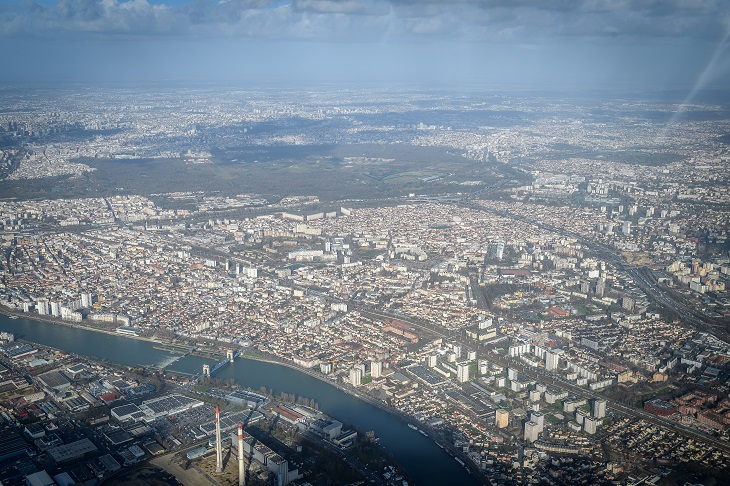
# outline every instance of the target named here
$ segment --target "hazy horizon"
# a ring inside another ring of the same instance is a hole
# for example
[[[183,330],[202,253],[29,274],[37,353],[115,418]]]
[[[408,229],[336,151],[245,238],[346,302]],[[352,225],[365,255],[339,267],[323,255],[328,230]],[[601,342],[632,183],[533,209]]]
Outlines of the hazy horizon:
[[[557,90],[628,89],[680,89],[695,94],[703,89],[730,86],[730,15],[720,1],[615,2],[596,0],[507,1],[497,0],[465,0],[454,2],[391,0],[293,0],[289,2],[258,0],[206,1],[89,0],[29,1],[0,1],[0,39],[5,46],[1,54],[3,83],[158,83],[163,82],[307,85],[338,84],[367,85],[410,85],[464,88],[483,86]]]

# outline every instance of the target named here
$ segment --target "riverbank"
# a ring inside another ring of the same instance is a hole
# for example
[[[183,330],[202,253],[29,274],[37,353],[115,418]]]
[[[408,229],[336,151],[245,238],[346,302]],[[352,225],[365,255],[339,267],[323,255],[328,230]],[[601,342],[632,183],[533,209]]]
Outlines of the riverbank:
[[[288,368],[298,373],[303,373],[343,393],[379,409],[392,416],[403,424],[411,424],[428,432],[428,436],[438,445],[453,457],[458,457],[464,460],[475,477],[482,477],[471,461],[447,441],[437,441],[438,434],[408,414],[388,404],[365,393],[332,379],[316,370],[304,368],[291,362],[284,361],[276,355],[250,350],[240,357],[254,361],[276,365]],[[156,339],[119,333],[106,329],[101,329],[76,323],[65,322],[58,319],[46,316],[38,316],[20,312],[14,312],[9,309],[0,309],[0,313],[9,316],[20,318],[25,321],[35,321],[50,325],[58,325],[62,327],[84,331],[97,331],[101,334],[126,338],[131,340],[164,345],[169,342]],[[184,372],[164,368],[171,374],[191,376]],[[93,359],[98,357],[81,352],[75,352],[81,356],[87,356]],[[204,340],[207,348],[211,345],[210,341]]]
[[[119,333],[115,331],[62,320],[51,316],[44,316],[35,314],[31,315],[27,313],[13,310],[4,306],[0,306],[0,315],[4,315],[12,318],[19,318],[78,329],[103,333],[120,337],[144,341],[162,345],[167,345],[171,343],[164,341],[152,337],[140,336],[123,333]],[[328,379],[325,375],[283,360],[273,355],[268,355],[257,352],[244,352],[244,357],[248,359],[280,365],[288,367],[297,371],[305,373],[319,380],[329,384],[339,389],[344,392],[375,405],[385,408],[387,404],[366,395],[345,387],[332,380]]]
[[[268,358],[262,355],[254,356],[245,355],[245,358],[263,362],[284,366],[307,375],[331,386],[351,396],[378,408],[396,417],[403,423],[416,426],[418,430],[424,430],[427,437],[431,439],[440,447],[453,457],[462,459],[464,467],[479,481],[483,484],[489,484],[473,463],[470,458],[463,454],[463,452],[447,442],[440,442],[436,440],[434,431],[413,417],[398,409],[389,405],[381,400],[330,379],[325,375],[311,369],[304,368],[293,363],[278,360],[274,357]]]
[[[193,339],[193,344],[179,344],[174,342],[153,337],[122,333],[112,330],[68,321],[50,316],[46,316],[35,314],[30,314],[0,306],[0,314],[12,318],[17,318],[63,326],[75,329],[97,332],[109,335],[153,343],[162,346],[168,346],[172,348],[176,346],[199,346],[201,342],[205,343],[207,348],[210,346],[211,341],[207,340],[197,340]],[[160,349],[173,354],[187,354],[173,349]],[[208,356],[201,352],[191,354],[206,358],[212,358],[212,356]],[[219,352],[222,359],[225,355],[225,351],[215,350]],[[211,355],[216,353],[210,352]]]
[[[277,356],[248,351],[243,354],[244,358],[280,365],[304,373],[318,380],[328,384],[352,396],[382,409],[399,417],[405,423],[420,424],[414,418],[380,400],[341,384],[320,373],[283,360]],[[67,321],[49,316],[45,316],[16,311],[0,305],[0,314],[10,317],[15,317],[78,329],[103,333],[110,335],[165,345],[170,343],[155,338],[128,334]]]
[[[51,316],[47,316],[36,314],[32,314],[14,310],[4,306],[0,306],[0,315],[4,315],[13,318],[19,318],[64,326],[72,328],[98,332],[107,334],[161,344],[167,344],[166,342],[155,338],[116,332],[115,330],[104,329],[68,321]]]
[[[374,431],[381,440],[382,447],[393,454],[395,460],[417,484],[461,484],[475,486],[484,482],[477,479],[481,474],[468,475],[465,469],[454,461],[452,452],[444,454],[451,441],[440,439],[440,433],[432,434],[447,447],[438,448],[434,441],[406,427],[406,423],[420,423],[409,416],[347,386],[319,373],[319,369],[306,370],[250,349],[247,355],[223,366],[214,376],[253,390],[267,387],[275,393],[281,392],[315,398],[322,411],[330,416],[350,424],[357,430]],[[108,333],[94,333],[84,326],[57,326],[55,322],[42,322],[26,318],[16,319],[0,316],[1,329],[22,336],[23,340],[111,364],[115,363],[129,367],[159,367],[175,355],[156,349],[154,343],[136,339],[120,339],[123,335]],[[210,360],[188,355],[181,357],[167,370],[171,372],[196,373]]]
[[[328,379],[325,375],[283,360],[279,357],[258,352],[244,352],[243,357],[253,360],[284,366],[299,372],[305,373],[312,377],[330,385],[350,395],[391,412],[402,415],[402,413],[379,400],[342,385],[333,380]],[[49,316],[44,316],[35,314],[31,315],[27,313],[13,310],[4,306],[0,306],[0,314],[13,318],[20,318],[32,321],[36,321],[78,329],[97,332],[120,337],[144,341],[167,346],[169,342],[151,337],[133,335],[67,321]],[[413,421],[412,417],[404,421]]]

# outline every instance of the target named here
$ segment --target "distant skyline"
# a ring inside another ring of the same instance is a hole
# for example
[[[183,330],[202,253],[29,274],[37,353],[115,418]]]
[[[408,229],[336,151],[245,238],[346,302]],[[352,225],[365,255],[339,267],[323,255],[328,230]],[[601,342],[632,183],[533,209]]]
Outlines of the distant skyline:
[[[320,84],[324,83],[437,85],[446,87],[507,86],[542,89],[684,89],[690,97],[706,88],[730,87],[730,9],[723,0],[445,0],[296,0],[288,1],[244,0],[214,1],[146,0],[21,0],[0,2],[0,82],[40,83],[167,82]]]

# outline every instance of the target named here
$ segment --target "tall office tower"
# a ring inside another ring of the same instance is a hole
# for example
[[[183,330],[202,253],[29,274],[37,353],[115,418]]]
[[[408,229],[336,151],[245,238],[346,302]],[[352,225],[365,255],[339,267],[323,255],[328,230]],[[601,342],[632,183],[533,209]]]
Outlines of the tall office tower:
[[[592,405],[592,416],[596,418],[601,419],[605,417],[606,413],[607,401],[604,399],[597,399],[599,398],[593,400]]]
[[[370,369],[371,377],[374,378],[378,378],[381,376],[382,372],[382,362],[378,361],[372,361],[370,365]]]
[[[544,429],[544,415],[542,412],[538,411],[531,411],[530,414],[530,422],[533,422],[537,424],[538,432],[542,432]]]
[[[496,409],[495,422],[496,427],[501,428],[506,428],[509,423],[509,412],[504,409]]]
[[[629,221],[624,221],[622,225],[622,233],[627,236],[629,236],[631,233],[631,222]]]
[[[545,369],[548,371],[552,371],[558,369],[559,363],[559,354],[548,351],[545,358]]]
[[[600,420],[593,417],[586,417],[584,421],[583,427],[585,432],[589,434],[595,434],[598,426],[600,424]]]
[[[361,370],[358,368],[352,368],[349,373],[349,379],[350,383],[354,386],[360,386],[362,382],[362,377]]]
[[[537,423],[532,421],[528,421],[525,425],[524,434],[524,440],[530,442],[530,443],[534,442],[538,439],[540,431]]]
[[[48,315],[49,311],[49,308],[48,301],[44,300],[41,300],[36,303],[36,307],[39,315]]]
[[[461,383],[465,383],[465,382],[469,381],[469,363],[459,363],[457,366],[457,381]]]

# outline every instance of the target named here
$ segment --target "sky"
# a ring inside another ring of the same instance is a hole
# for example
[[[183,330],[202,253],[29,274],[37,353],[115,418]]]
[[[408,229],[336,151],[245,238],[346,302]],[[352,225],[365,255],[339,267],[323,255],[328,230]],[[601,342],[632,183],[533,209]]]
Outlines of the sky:
[[[0,82],[23,83],[195,82],[300,85],[312,84],[409,85],[456,87],[484,86],[547,89],[679,89],[690,92],[730,86],[730,3],[726,0],[222,0],[0,0]]]

